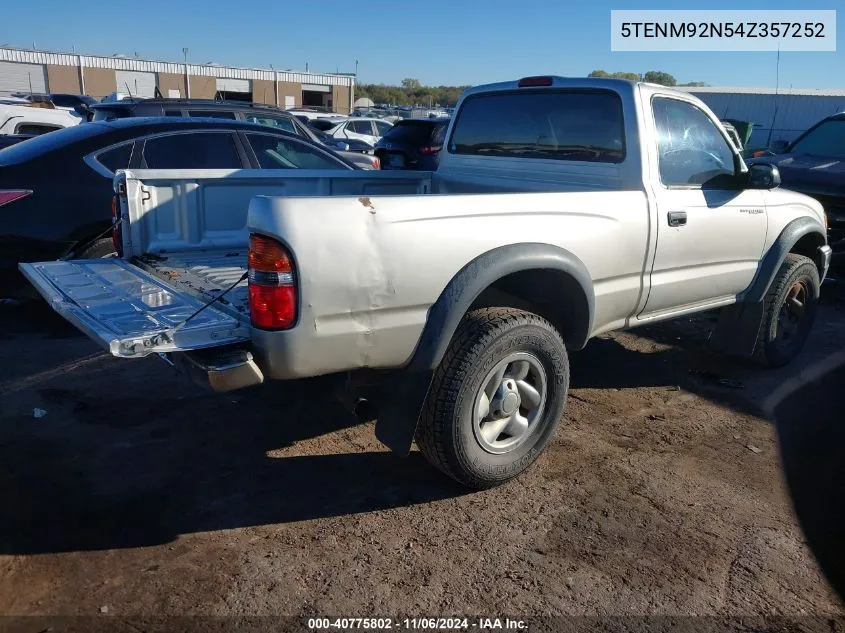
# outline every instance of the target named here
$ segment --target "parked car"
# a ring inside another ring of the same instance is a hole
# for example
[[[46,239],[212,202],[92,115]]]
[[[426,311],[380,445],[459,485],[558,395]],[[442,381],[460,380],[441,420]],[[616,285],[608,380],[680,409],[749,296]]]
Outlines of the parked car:
[[[12,96],[31,102],[45,102],[50,103],[56,108],[68,110],[73,110],[79,106],[89,106],[97,102],[95,98],[85,95],[80,95],[68,93],[54,93],[44,94],[16,93]]]
[[[340,123],[326,131],[326,134],[335,138],[358,140],[366,142],[373,146],[377,143],[379,139],[391,129],[392,124],[381,119],[375,118],[351,118],[348,120]]]
[[[503,483],[526,469],[552,440],[565,408],[570,372],[568,356],[598,334],[722,308],[722,321],[710,340],[719,348],[771,366],[785,365],[799,353],[811,329],[821,285],[830,262],[821,204],[809,197],[779,188],[778,168],[760,163],[747,168],[712,111],[693,95],[662,86],[611,79],[533,77],[466,90],[450,126],[437,171],[284,172],[273,195],[258,184],[246,210],[250,185],[238,172],[211,180],[192,174],[120,174],[117,180],[122,259],[28,263],[20,268],[53,308],[118,357],[168,356],[175,363],[190,366],[219,391],[326,374],[382,381],[376,391],[376,436],[396,453],[407,455],[414,440],[430,463],[467,487],[484,488]]]
[[[826,118],[813,126],[791,143],[784,143],[777,147],[779,153],[767,156],[762,156],[749,160],[749,164],[761,164],[774,165],[779,169],[784,187],[812,196],[821,203],[825,210],[829,227],[829,239],[832,247],[838,255],[845,252],[845,112]]]
[[[284,111],[292,115],[305,117],[310,120],[321,119],[325,118],[339,122],[347,119],[347,116],[324,110],[313,108],[289,108]]]
[[[316,134],[288,111],[284,111],[270,105],[218,100],[153,98],[126,98],[119,101],[103,102],[93,105],[90,109],[93,121],[112,120],[129,117],[209,117],[250,122],[271,126],[292,133],[314,142],[324,143],[324,138]],[[354,151],[334,140],[325,145],[362,169],[373,169],[379,167],[372,157],[362,157],[359,151]]]
[[[83,121],[80,117],[64,110],[49,108],[34,107],[30,105],[20,105],[0,104],[0,134],[26,134],[37,135],[77,125]]]
[[[376,145],[375,154],[380,160],[382,169],[395,169],[432,170],[436,169],[449,123],[449,119],[404,119],[397,122]]]
[[[0,150],[26,140],[33,138],[38,135],[28,134],[7,134],[5,135],[0,135]]]
[[[111,226],[112,179],[116,170],[130,168],[171,169],[276,169],[291,168],[345,170],[354,168],[352,164],[319,144],[287,132],[258,124],[230,120],[190,118],[129,118],[108,122],[93,122],[27,140],[0,151],[0,284],[5,292],[21,281],[15,271],[16,263],[60,258],[69,254],[75,257],[100,257],[114,252],[111,234],[104,235]]]
[[[303,115],[299,114],[293,116],[297,119],[314,130],[324,132],[338,125],[338,120],[334,118],[310,118]]]

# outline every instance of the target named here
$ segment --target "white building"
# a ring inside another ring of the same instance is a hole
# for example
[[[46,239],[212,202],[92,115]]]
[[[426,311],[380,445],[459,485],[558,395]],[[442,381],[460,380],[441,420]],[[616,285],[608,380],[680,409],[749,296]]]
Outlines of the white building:
[[[845,111],[845,90],[780,89],[776,92],[774,88],[700,87],[686,87],[678,89],[692,93],[706,103],[720,119],[734,119],[753,122],[755,126],[748,147],[763,147],[777,140],[793,140],[814,124],[828,116]]]

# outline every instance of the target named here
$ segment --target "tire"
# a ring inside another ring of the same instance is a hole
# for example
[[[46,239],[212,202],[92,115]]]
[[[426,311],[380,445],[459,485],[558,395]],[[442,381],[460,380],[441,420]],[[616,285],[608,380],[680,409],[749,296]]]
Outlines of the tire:
[[[487,308],[472,311],[464,318],[435,374],[423,408],[416,438],[420,450],[430,463],[448,476],[469,488],[482,489],[502,484],[523,472],[536,460],[553,436],[564,411],[569,383],[569,366],[567,352],[559,333],[549,322],[535,314],[511,308]],[[506,416],[511,420],[501,433],[497,430]],[[488,414],[479,418],[486,397]],[[515,430],[510,436],[511,422]]]
[[[77,257],[81,259],[89,259],[102,258],[116,256],[116,253],[113,242],[111,238],[105,238],[97,240],[79,252]]]
[[[789,253],[773,281],[764,300],[764,315],[755,348],[754,359],[762,365],[773,368],[784,366],[794,359],[802,349],[811,329],[817,309],[820,286],[818,269],[813,261],[805,256]],[[802,305],[801,309],[793,300]]]

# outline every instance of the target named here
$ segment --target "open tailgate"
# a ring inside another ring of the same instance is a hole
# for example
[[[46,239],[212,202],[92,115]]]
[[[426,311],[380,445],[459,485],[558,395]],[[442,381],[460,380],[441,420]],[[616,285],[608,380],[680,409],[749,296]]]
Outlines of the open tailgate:
[[[211,305],[184,323],[186,319],[201,309],[206,302],[168,285],[125,260],[114,258],[103,259],[58,261],[19,264],[20,270],[52,307],[58,313],[118,357],[138,358],[153,353],[183,351],[238,343],[249,340],[249,325]]]

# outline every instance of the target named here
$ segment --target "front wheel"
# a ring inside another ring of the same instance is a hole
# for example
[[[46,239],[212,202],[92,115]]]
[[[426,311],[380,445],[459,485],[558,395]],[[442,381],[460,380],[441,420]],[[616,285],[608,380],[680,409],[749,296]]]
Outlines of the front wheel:
[[[755,349],[755,359],[762,364],[771,367],[780,367],[789,363],[801,350],[808,336],[815,317],[820,291],[819,273],[815,264],[810,258],[792,253],[788,253],[764,300],[764,314]]]
[[[479,489],[501,484],[517,476],[532,464],[552,438],[564,410],[569,382],[569,367],[566,349],[558,332],[549,322],[535,314],[510,308],[487,308],[471,312],[464,318],[435,374],[422,413],[416,439],[422,453],[435,467],[467,487]]]

